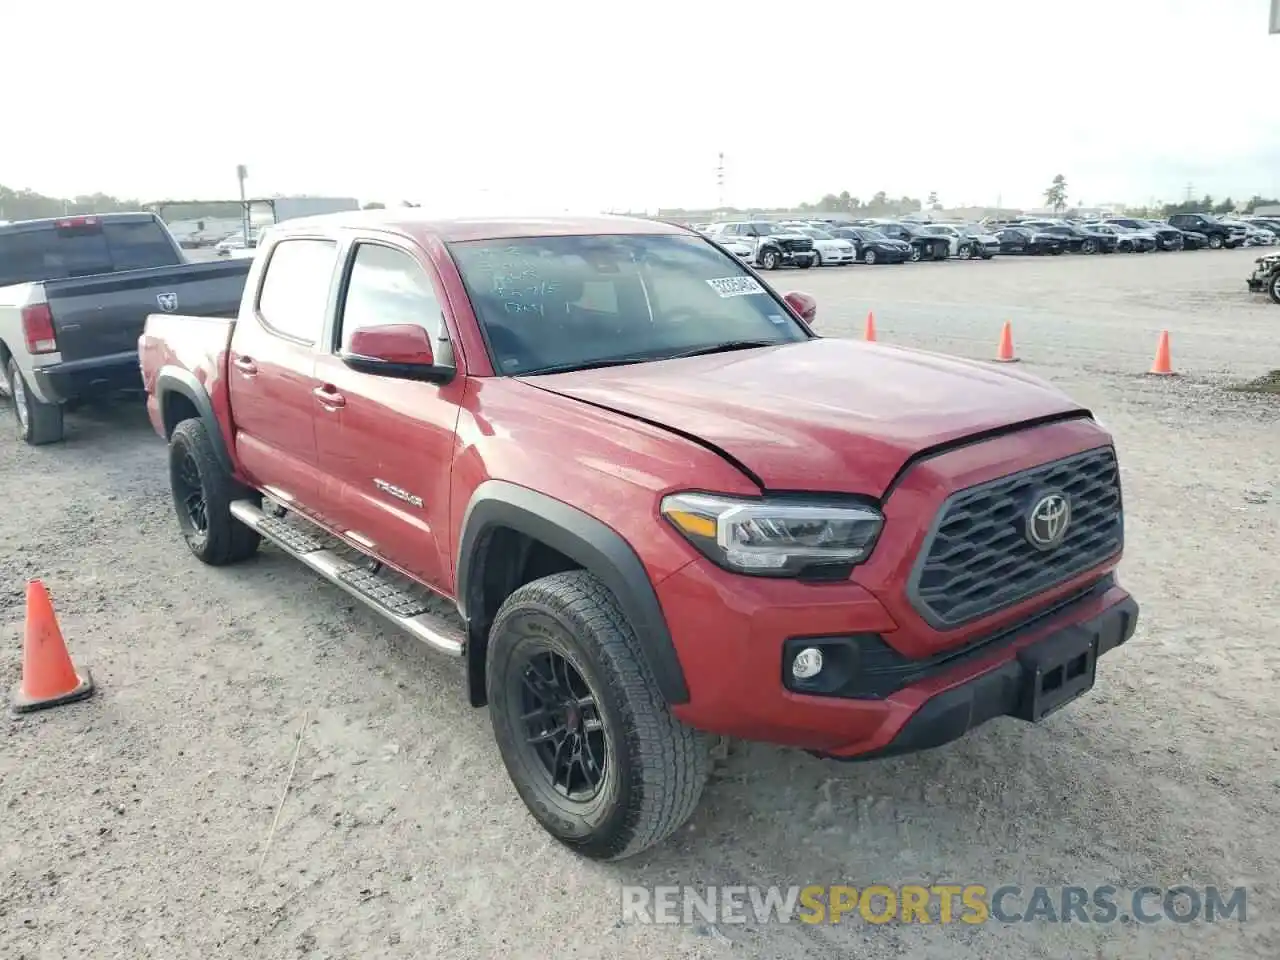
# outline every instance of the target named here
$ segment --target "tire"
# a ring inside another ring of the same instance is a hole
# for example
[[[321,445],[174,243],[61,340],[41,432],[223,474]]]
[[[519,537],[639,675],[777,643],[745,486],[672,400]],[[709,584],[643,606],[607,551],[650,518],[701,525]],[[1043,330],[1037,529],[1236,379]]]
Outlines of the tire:
[[[922,258],[923,255],[921,250],[917,245],[912,245],[910,260],[913,262],[919,262]]]
[[[1082,254],[1091,255],[1096,254],[1098,250],[1098,244],[1096,240],[1091,238],[1087,238],[1082,242],[1080,250]]]
[[[198,419],[188,419],[178,424],[169,440],[169,466],[171,490],[182,535],[192,553],[202,562],[212,566],[223,566],[246,560],[257,551],[260,541],[257,533],[234,518],[230,512],[231,501],[242,498],[257,499],[256,495],[235,481],[217,458],[205,423]]]
[[[1208,239],[1208,245],[1210,249],[1221,249],[1224,244],[1223,238],[1219,235],[1211,235]]]
[[[802,260],[796,261],[795,265],[796,265],[798,269],[809,269],[815,265],[815,261],[813,257],[809,257]]]
[[[862,256],[862,262],[867,265],[874,265],[877,261],[877,255],[875,251],[871,249],[867,249]]]
[[[578,855],[597,860],[624,860],[660,842],[686,822],[696,808],[708,776],[710,738],[676,721],[664,702],[635,635],[612,594],[595,575],[581,569],[540,578],[515,590],[500,607],[488,637],[486,688],[496,741],[512,783],[534,818],[551,835]],[[553,785],[553,770],[560,770],[561,748],[567,741],[575,747],[576,765],[581,780],[575,781],[573,759],[564,775],[565,790]],[[585,780],[593,762],[598,773],[602,756],[603,770],[593,795],[571,798],[572,786]],[[530,744],[530,734],[540,738],[567,728],[579,729],[554,745]],[[554,703],[575,704],[573,710],[539,708],[538,692]],[[535,716],[537,731],[524,717]],[[530,685],[525,678],[536,675],[541,679]]]
[[[37,446],[60,442],[64,437],[64,412],[61,406],[42,402],[31,393],[15,359],[10,358],[6,369],[9,395],[12,401],[21,439],[28,445]]]
[[[821,253],[815,250],[812,260],[812,267],[820,267],[824,266]]]
[[[778,252],[771,249],[766,249],[759,257],[760,264],[763,269],[770,270],[775,270],[779,268],[780,260]]]
[[[1280,271],[1277,271],[1272,277],[1268,285],[1268,293],[1273,302],[1280,304]]]
[[[958,255],[962,260],[970,260],[974,259],[974,254],[972,246],[968,244],[964,244],[959,247]]]

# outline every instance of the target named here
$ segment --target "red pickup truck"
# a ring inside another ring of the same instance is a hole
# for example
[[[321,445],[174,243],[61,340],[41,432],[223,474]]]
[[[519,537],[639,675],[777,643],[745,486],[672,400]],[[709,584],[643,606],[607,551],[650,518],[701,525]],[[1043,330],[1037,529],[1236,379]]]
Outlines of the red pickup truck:
[[[630,218],[428,221],[412,211],[369,211],[280,224],[256,253],[236,320],[152,314],[138,345],[150,419],[166,441],[179,527],[196,558],[215,566],[249,559],[264,538],[440,652],[466,659],[471,704],[488,705],[498,746],[515,787],[541,826],[583,856],[619,860],[664,839],[693,813],[707,776],[712,735],[767,741],[841,760],[879,757],[938,746],[997,716],[1037,721],[1093,686],[1097,659],[1133,635],[1139,607],[1115,579],[1124,541],[1121,487],[1111,435],[1088,412],[1042,381],[1008,368],[813,333],[815,301],[801,293],[782,296],[714,241],[677,226]]]

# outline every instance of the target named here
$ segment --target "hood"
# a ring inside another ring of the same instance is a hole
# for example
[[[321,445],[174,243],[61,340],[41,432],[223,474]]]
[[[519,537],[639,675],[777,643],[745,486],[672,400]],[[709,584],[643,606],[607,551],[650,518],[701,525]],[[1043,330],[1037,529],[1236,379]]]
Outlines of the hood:
[[[821,491],[881,495],[908,459],[923,450],[978,433],[1042,417],[1082,410],[1061,392],[1031,376],[977,362],[870,342],[820,337],[811,341],[707,356],[522,378],[524,383],[696,436],[740,461],[770,490]]]

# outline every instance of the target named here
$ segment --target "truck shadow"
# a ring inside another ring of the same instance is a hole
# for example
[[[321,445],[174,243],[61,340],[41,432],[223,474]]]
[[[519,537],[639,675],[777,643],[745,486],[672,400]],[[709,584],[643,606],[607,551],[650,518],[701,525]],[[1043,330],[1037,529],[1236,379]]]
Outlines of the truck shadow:
[[[119,447],[122,441],[136,442],[138,436],[153,433],[144,402],[140,399],[119,399],[111,402],[82,407],[65,416],[66,435],[65,444],[75,447],[77,451],[107,450]]]
[[[933,752],[862,763],[840,763],[769,745],[734,742],[727,762],[716,767],[694,817],[665,843],[617,864],[581,862],[535,828],[507,783],[485,710],[472,710],[466,703],[464,666],[431,653],[269,547],[251,562],[220,572],[248,595],[306,597],[308,652],[319,677],[338,662],[361,677],[359,697],[397,713],[396,738],[410,756],[438,741],[438,730],[450,729],[447,749],[431,769],[431,789],[473,782],[477,768],[490,791],[483,816],[509,818],[508,857],[591,879],[612,893],[600,909],[612,922],[621,918],[621,885],[706,887],[710,885],[803,886],[814,884],[982,884],[990,891],[1007,884],[1023,886],[1018,911],[1033,886],[1113,884],[1123,889],[1161,882],[1171,862],[1191,858],[1202,873],[1230,868],[1197,843],[1228,810],[1178,806],[1181,760],[1163,745],[1119,733],[1128,727],[1123,702],[1104,685],[1038,726],[1003,717]],[[868,925],[756,924],[732,926],[691,925],[693,935],[727,939],[772,956],[860,955]],[[877,943],[907,954],[938,938],[980,954],[974,938],[992,935],[957,923],[946,930],[895,924],[876,928]],[[1034,954],[1043,927],[1023,924],[997,931]],[[1114,928],[1095,927],[1073,933],[1082,952],[1117,933]]]

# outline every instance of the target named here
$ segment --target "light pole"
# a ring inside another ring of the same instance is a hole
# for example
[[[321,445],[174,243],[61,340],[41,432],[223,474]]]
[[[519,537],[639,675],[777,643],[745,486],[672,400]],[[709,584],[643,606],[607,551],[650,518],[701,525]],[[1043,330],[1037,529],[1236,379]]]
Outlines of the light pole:
[[[245,183],[247,176],[247,167],[243,164],[238,164],[236,170],[239,186],[239,193],[242,212],[242,233],[247,247],[250,239],[250,219],[246,196]]]

